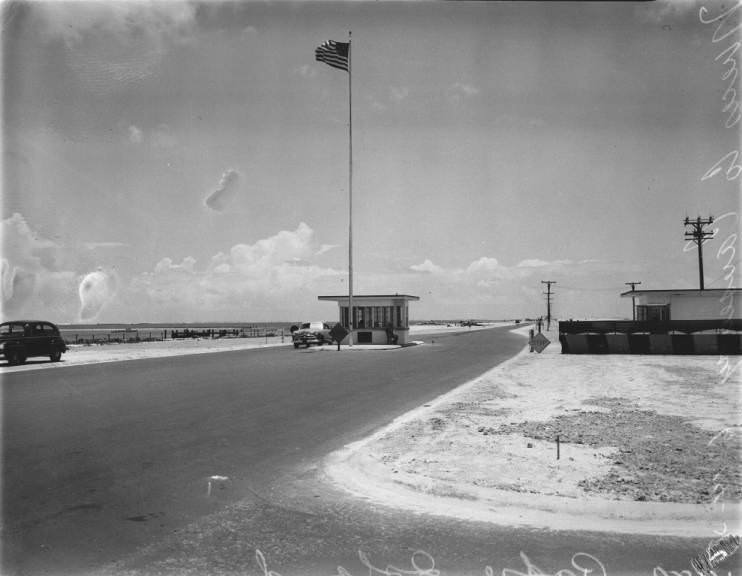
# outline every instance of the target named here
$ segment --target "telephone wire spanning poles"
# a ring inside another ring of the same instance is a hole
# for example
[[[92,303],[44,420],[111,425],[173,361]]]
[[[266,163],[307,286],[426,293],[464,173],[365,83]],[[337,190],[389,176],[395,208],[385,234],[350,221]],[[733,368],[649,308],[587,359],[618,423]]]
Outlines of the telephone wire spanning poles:
[[[550,329],[551,313],[551,300],[552,294],[551,289],[551,285],[557,283],[554,281],[541,281],[541,283],[547,285],[547,294],[546,292],[547,300],[547,331],[551,330]]]
[[[691,220],[686,216],[684,223],[686,227],[690,226],[691,230],[685,230],[685,239],[694,241],[698,248],[699,277],[700,285],[700,290],[704,290],[703,258],[702,255],[702,246],[705,240],[713,237],[715,232],[704,230],[704,227],[711,224],[714,220],[713,215],[706,219],[702,219],[699,215],[695,221]]]

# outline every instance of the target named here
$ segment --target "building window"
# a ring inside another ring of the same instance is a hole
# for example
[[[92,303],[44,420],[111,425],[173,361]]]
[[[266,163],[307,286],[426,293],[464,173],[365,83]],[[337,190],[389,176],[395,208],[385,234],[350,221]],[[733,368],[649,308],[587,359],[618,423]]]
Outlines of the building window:
[[[637,320],[642,321],[666,321],[670,320],[670,305],[637,305],[636,309],[637,311]]]

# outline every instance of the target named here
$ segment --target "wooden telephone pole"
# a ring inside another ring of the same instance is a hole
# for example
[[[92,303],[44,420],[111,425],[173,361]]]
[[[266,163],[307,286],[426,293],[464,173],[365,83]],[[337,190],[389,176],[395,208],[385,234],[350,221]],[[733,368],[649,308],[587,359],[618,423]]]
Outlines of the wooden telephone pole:
[[[636,318],[635,299],[632,295],[632,318],[635,322]],[[626,285],[630,285],[632,289],[632,292],[636,291],[635,290],[635,285],[638,285],[642,283],[640,282],[625,282]]]
[[[541,281],[541,283],[547,285],[547,291],[546,295],[547,299],[547,331],[550,330],[551,312],[551,299],[552,295],[551,290],[551,284],[556,284],[556,281]]]
[[[711,224],[714,220],[712,215],[707,219],[702,219],[699,215],[694,222],[687,217],[684,222],[685,227],[691,226],[691,231],[686,230],[685,235],[685,240],[692,240],[697,244],[698,250],[699,276],[700,286],[700,290],[704,290],[703,258],[702,257],[702,246],[705,240],[714,237],[714,232],[704,230],[704,227]]]

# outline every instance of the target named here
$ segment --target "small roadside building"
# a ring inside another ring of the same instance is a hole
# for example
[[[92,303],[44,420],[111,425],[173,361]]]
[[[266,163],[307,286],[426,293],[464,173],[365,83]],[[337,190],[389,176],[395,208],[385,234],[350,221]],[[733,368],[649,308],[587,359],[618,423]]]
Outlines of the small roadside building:
[[[577,354],[692,354],[737,355],[742,354],[742,289],[738,288],[719,289],[633,290],[621,293],[621,297],[634,299],[635,320],[559,321],[559,330],[562,353]]]
[[[636,320],[641,321],[698,320],[719,320],[735,318],[742,318],[742,289],[738,288],[720,289],[635,290],[622,293],[621,298],[634,298],[635,304]]]
[[[420,297],[395,293],[394,295],[353,295],[353,301],[354,319],[353,342],[357,344],[388,344],[390,336],[396,337],[396,343],[402,345],[409,341],[409,323],[408,304],[412,301],[418,301]],[[337,302],[339,310],[339,321],[341,325],[347,327],[351,327],[349,312],[349,295],[342,296],[318,296],[319,301],[332,301]],[[347,336],[342,343],[348,343],[349,338]]]

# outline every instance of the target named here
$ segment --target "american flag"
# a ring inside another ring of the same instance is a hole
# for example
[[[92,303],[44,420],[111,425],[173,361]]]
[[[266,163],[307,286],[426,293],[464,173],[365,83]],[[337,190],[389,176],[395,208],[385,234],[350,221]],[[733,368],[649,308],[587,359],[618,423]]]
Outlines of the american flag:
[[[317,61],[323,62],[331,66],[342,70],[349,71],[349,50],[350,44],[328,40],[315,49],[315,57]]]

